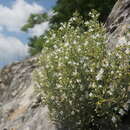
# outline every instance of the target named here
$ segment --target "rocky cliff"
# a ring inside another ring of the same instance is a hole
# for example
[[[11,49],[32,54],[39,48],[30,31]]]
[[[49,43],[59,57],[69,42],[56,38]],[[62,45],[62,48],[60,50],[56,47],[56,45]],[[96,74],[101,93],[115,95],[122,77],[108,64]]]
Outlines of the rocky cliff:
[[[112,47],[116,45],[118,42],[119,39],[120,41],[120,37],[121,37],[127,33],[129,31],[130,27],[130,0],[118,0],[111,12],[106,22],[106,27],[109,34],[109,36],[110,42]],[[130,38],[130,35],[129,36]]]
[[[35,84],[32,78],[32,73],[37,67],[36,63],[34,62],[38,59],[34,57],[25,60],[21,62],[14,63],[3,68],[0,72],[0,130],[55,130],[57,129],[55,125],[50,121],[47,114],[48,110],[46,106],[42,106],[38,103],[40,103],[40,98],[39,96],[35,94],[34,89]],[[106,23],[106,26],[110,36],[110,39],[115,39],[110,42],[115,43],[112,41],[117,41],[118,37],[122,36],[127,30],[129,26],[130,22],[130,0],[118,0],[111,13]],[[127,127],[123,128],[123,130],[130,129]]]
[[[34,57],[23,61],[21,62],[14,63],[3,68],[0,73],[0,130],[55,130],[55,126],[49,121],[47,112],[48,110],[46,106],[39,106],[39,104],[40,98],[34,92],[34,88],[35,84],[32,79],[32,73],[35,68],[37,68],[37,66],[35,62],[37,58]]]

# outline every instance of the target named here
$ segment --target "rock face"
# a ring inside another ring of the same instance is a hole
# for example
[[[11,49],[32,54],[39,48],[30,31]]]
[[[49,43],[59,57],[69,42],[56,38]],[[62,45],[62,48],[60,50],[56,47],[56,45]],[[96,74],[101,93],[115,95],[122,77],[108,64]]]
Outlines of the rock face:
[[[118,0],[114,7],[113,7],[112,11],[109,16],[106,22],[106,26],[107,30],[109,33],[110,44],[111,42],[112,44],[110,45],[115,46],[118,42],[118,41],[120,38],[121,37],[127,33],[130,28],[130,0]],[[130,35],[129,36],[130,38]]]
[[[46,106],[43,106],[39,105],[40,99],[41,98],[34,93],[34,88],[35,84],[32,78],[32,73],[37,67],[36,63],[35,62],[37,58],[34,57],[21,62],[18,62],[11,65],[7,66],[0,71],[0,130],[55,130],[57,129],[55,125],[53,125],[52,121],[51,123],[48,117],[48,110]],[[106,23],[107,30],[108,30],[111,41],[112,42],[116,43],[117,39],[125,33],[130,23],[130,0],[118,0],[111,13]],[[130,130],[127,126],[126,123],[122,130]]]
[[[107,28],[109,32],[113,34],[115,32],[119,33],[118,34],[118,36],[125,32],[126,31],[124,27],[125,26],[126,28],[126,25],[130,24],[130,0],[118,0],[118,1],[115,5],[106,22]],[[120,33],[119,31],[120,29]]]
[[[35,84],[32,79],[32,74],[33,70],[37,67],[36,62],[35,64],[36,58],[31,58],[21,62],[15,63],[11,65],[7,66],[1,70],[0,75],[0,130],[54,130],[56,129],[54,125],[50,122],[49,121],[47,111],[48,113],[48,110],[46,106],[38,106],[39,104],[40,99],[34,92],[34,86]]]

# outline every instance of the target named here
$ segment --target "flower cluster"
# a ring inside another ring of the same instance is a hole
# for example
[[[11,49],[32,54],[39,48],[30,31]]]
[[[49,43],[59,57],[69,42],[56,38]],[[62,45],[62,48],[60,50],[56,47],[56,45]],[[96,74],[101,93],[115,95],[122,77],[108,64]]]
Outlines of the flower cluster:
[[[92,19],[89,21],[85,22],[76,14],[70,19],[68,23],[62,23],[60,28],[56,30],[51,30],[45,38],[46,39],[46,46],[43,50],[41,55],[39,59],[40,69],[36,73],[36,79],[39,85],[39,93],[42,95],[43,103],[47,104],[50,111],[50,115],[52,119],[61,123],[65,125],[74,130],[78,129],[82,130],[105,129],[105,127],[112,129],[112,127],[116,129],[121,116],[123,116],[127,110],[127,88],[130,82],[129,75],[129,58],[130,52],[126,50],[130,48],[126,44],[116,48],[111,51],[107,49],[107,38],[106,31],[103,25],[97,21],[99,15],[94,11],[89,14]]]

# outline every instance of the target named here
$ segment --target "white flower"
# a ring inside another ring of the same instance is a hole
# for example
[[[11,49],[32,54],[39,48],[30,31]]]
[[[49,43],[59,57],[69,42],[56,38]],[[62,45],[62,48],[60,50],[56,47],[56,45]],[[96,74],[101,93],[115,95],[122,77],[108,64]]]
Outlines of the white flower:
[[[104,72],[104,69],[102,67],[96,77],[96,80],[101,80]]]
[[[91,93],[89,93],[89,96],[92,97],[94,95]]]
[[[101,36],[97,33],[96,36],[97,37]]]
[[[80,38],[79,34],[78,36],[77,34],[77,38]]]
[[[55,38],[56,36],[56,34],[54,34],[53,33],[52,38]]]
[[[74,115],[76,113],[73,111],[72,110],[71,115]]]
[[[45,41],[48,43],[49,43],[49,40]]]
[[[72,101],[70,99],[69,104],[72,105]]]
[[[90,16],[93,18],[96,16],[92,15]]]
[[[84,45],[87,46],[88,45],[88,41],[85,41]]]
[[[91,67],[90,72],[93,72],[93,69]]]
[[[87,31],[90,32],[95,31],[91,28]]]
[[[57,45],[54,45],[54,48],[57,49],[58,48]]]
[[[68,65],[69,63],[71,66],[72,62],[73,61],[68,61]]]
[[[76,69],[72,74],[74,76],[76,76],[78,73]]]
[[[49,67],[49,65],[47,65],[44,67],[48,69]]]
[[[63,30],[63,29],[62,25],[59,29],[59,30]]]
[[[65,56],[66,61],[68,58],[69,60],[68,56]]]
[[[63,45],[66,47],[70,46],[69,45],[69,43],[67,42]]]
[[[130,53],[130,49],[128,47],[125,51],[126,54],[129,54]]]
[[[81,50],[81,48],[77,48],[79,49],[76,51],[80,52]]]
[[[89,12],[89,16],[93,15],[92,14],[92,12]]]
[[[93,83],[91,84],[90,84],[92,88],[95,88],[97,86],[95,85],[97,84]]]
[[[75,39],[73,42],[73,44],[76,44],[77,43]]]
[[[72,18],[71,17],[69,21],[72,22],[76,20],[76,19],[77,18],[73,17]]]
[[[62,85],[58,84],[57,83],[57,88],[62,88]]]
[[[87,69],[84,71],[87,73],[90,71]],[[84,69],[86,67],[84,64]]]
[[[109,51],[108,52],[108,56],[111,56],[112,53]]]
[[[51,100],[54,100],[56,98],[53,96],[51,96]]]
[[[102,85],[99,85],[99,88],[102,88]]]
[[[113,116],[111,120],[112,120],[113,123],[116,123],[117,120],[115,116]]]
[[[117,54],[115,55],[121,59],[123,57],[121,55],[117,53]]]
[[[58,56],[56,54],[55,58],[58,59]]]
[[[98,47],[101,43],[99,42],[97,42]]]
[[[78,84],[79,83],[82,81],[79,79],[76,80]]]
[[[86,68],[87,64],[85,63],[84,62],[83,67]],[[88,70],[87,71],[88,73]]]
[[[106,92],[110,95],[114,94],[110,91]]]
[[[126,112],[122,109],[120,109],[119,112],[119,114],[123,116],[125,113]]]
[[[88,25],[90,23],[87,21],[83,24]]]
[[[111,74],[114,74],[114,71],[111,71]]]
[[[119,109],[116,107],[113,109],[116,111]]]
[[[63,111],[60,111],[60,114],[63,115]]]

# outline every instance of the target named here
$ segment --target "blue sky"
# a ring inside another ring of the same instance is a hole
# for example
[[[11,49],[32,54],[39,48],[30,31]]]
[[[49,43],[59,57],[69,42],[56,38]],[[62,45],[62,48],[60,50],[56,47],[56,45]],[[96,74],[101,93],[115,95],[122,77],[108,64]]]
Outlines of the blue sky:
[[[21,27],[26,23],[29,16],[33,13],[37,13],[50,12],[53,6],[55,5],[56,1],[57,0],[0,0],[0,67],[2,67],[7,64],[9,64],[15,61],[17,61],[23,59],[29,55],[28,53],[28,49],[27,42],[29,37],[33,37],[34,35],[39,36],[49,27],[48,22],[42,23],[38,25],[37,25],[32,29],[29,30],[29,33],[25,33],[20,30]]]

